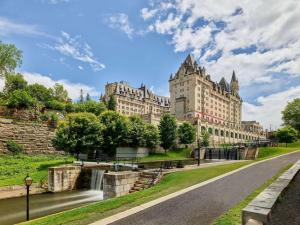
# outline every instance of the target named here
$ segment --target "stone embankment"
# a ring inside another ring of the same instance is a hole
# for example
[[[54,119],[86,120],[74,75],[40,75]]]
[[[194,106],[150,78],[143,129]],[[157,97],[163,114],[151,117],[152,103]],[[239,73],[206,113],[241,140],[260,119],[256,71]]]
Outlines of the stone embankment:
[[[21,122],[9,119],[0,118],[0,153],[4,153],[7,152],[6,142],[10,140],[16,141],[18,143],[23,145],[25,153],[30,154],[48,154],[59,153],[53,147],[51,142],[55,134],[54,129],[44,124],[39,124],[32,122]]]

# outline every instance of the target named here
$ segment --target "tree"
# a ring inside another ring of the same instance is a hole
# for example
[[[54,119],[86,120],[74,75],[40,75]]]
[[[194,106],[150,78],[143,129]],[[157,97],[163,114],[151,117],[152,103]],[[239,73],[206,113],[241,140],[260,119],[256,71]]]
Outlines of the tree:
[[[177,136],[177,125],[175,117],[168,113],[166,113],[162,115],[159,126],[160,136],[161,141],[161,145],[165,150],[166,151],[175,145]]]
[[[129,117],[129,123],[127,139],[127,144],[132,147],[142,147],[146,146],[145,136],[144,135],[146,131],[146,125],[144,120],[139,116],[133,116]]]
[[[71,113],[66,116],[65,120],[59,123],[54,139],[52,140],[53,146],[60,150],[68,152],[72,154],[76,154],[78,159],[80,153],[88,153],[92,151],[96,151],[101,149],[101,146],[103,142],[102,133],[103,127],[99,121],[99,120],[94,114],[90,113]]]
[[[32,107],[36,105],[36,103],[35,99],[34,99],[24,90],[20,90],[20,89],[12,92],[9,96],[7,105],[11,108],[16,108],[20,109],[21,108],[28,108]]]
[[[97,116],[98,116],[107,109],[105,104],[101,102],[97,102],[93,100],[91,100],[81,103],[75,103],[75,111],[78,112],[88,112],[93,113]]]
[[[91,98],[88,92],[86,96],[86,101],[90,101],[91,99]]]
[[[84,102],[83,91],[81,88],[80,93],[80,98],[79,102],[82,103]]]
[[[195,141],[196,131],[192,124],[187,122],[185,122],[181,124],[178,129],[178,136],[180,143],[185,144],[191,144]]]
[[[276,136],[281,143],[286,143],[286,147],[287,147],[287,143],[291,143],[295,141],[297,138],[297,130],[290,126],[288,126],[277,130],[276,132]]]
[[[20,65],[21,65],[22,59],[22,52],[18,49],[12,44],[5,44],[0,41],[0,77],[3,77],[10,73],[14,72],[15,68]]]
[[[68,92],[65,90],[63,85],[61,84],[56,83],[54,87],[53,88],[53,92],[54,98],[58,101],[63,102],[67,102],[69,98],[68,97]]]
[[[4,91],[5,94],[9,94],[16,90],[24,90],[27,86],[27,81],[23,78],[22,74],[18,74],[20,73],[16,74],[7,74],[5,78],[5,82]]]
[[[109,110],[116,111],[116,105],[117,103],[115,98],[112,94],[109,98],[108,102],[107,103],[107,107]]]
[[[288,103],[284,110],[282,112],[282,118],[286,126],[291,126],[297,130],[299,133],[300,131],[300,98],[297,98],[292,101],[293,102]]]
[[[209,145],[210,133],[208,132],[203,132],[201,136],[200,145],[203,147],[208,147]]]
[[[100,122],[104,125],[103,136],[103,150],[110,155],[114,155],[115,153],[116,147],[120,146],[125,145],[128,143],[127,138],[128,133],[129,125],[128,119],[124,116],[114,111],[106,111],[99,115]]]
[[[144,138],[146,143],[146,147],[152,149],[159,145],[160,143],[160,139],[159,128],[158,130],[157,126],[150,124],[146,124],[146,130],[145,128]]]
[[[47,88],[44,86],[40,84],[34,83],[36,84],[28,85],[26,89],[26,90],[28,93],[29,94],[36,99],[41,103],[43,103],[45,105],[50,101],[53,99],[53,90],[51,88]]]

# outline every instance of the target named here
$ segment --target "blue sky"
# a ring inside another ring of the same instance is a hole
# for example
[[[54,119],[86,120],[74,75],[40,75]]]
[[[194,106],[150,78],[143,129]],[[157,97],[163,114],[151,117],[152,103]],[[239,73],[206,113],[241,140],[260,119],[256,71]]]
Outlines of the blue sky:
[[[289,0],[280,3],[270,0],[252,2],[235,0],[226,0],[221,3],[209,0],[198,1],[194,0],[109,0],[0,0],[0,40],[14,44],[23,51],[23,64],[19,70],[30,83],[37,82],[50,86],[57,82],[63,83],[73,99],[77,98],[81,88],[96,98],[102,93],[106,82],[125,80],[137,88],[142,82],[152,88],[158,95],[168,95],[168,77],[175,72],[188,53],[192,53],[201,66],[205,66],[214,80],[219,80],[223,75],[229,81],[233,68],[236,72],[241,86],[241,95],[244,100],[243,119],[259,120],[266,128],[271,125],[275,128],[281,125],[281,111],[288,101],[300,96],[300,29],[300,2]],[[269,12],[257,13],[264,11],[267,7]]]

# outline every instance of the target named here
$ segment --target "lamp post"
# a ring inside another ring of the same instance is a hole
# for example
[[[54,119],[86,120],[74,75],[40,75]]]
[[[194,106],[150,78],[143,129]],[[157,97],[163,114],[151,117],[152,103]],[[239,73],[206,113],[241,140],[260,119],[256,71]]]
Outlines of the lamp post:
[[[29,190],[31,185],[33,181],[33,180],[27,173],[27,175],[24,180],[24,183],[26,187],[27,192],[26,203],[26,220],[29,221]]]

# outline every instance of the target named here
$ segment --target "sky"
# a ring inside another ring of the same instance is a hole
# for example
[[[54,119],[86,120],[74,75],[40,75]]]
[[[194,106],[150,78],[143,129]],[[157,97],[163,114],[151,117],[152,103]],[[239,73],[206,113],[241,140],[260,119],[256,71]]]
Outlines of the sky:
[[[222,1],[210,0],[66,0],[0,0],[0,40],[5,43],[14,43],[23,53],[23,63],[18,69],[29,83],[41,83],[48,87],[53,86],[56,82],[64,84],[71,98],[75,100],[79,97],[80,89],[97,99],[104,90],[105,83],[125,80],[135,87],[145,84],[158,95],[169,95],[168,82],[171,73],[175,73],[187,55],[191,53],[201,66],[205,67],[213,80],[218,81],[224,76],[229,81],[234,69],[240,84],[240,94],[243,99],[243,120],[257,120],[267,128],[276,129],[282,125],[281,112],[288,102],[300,96],[300,1],[296,0],[279,1],[275,0],[226,0]],[[0,89],[4,82],[0,79]]]

